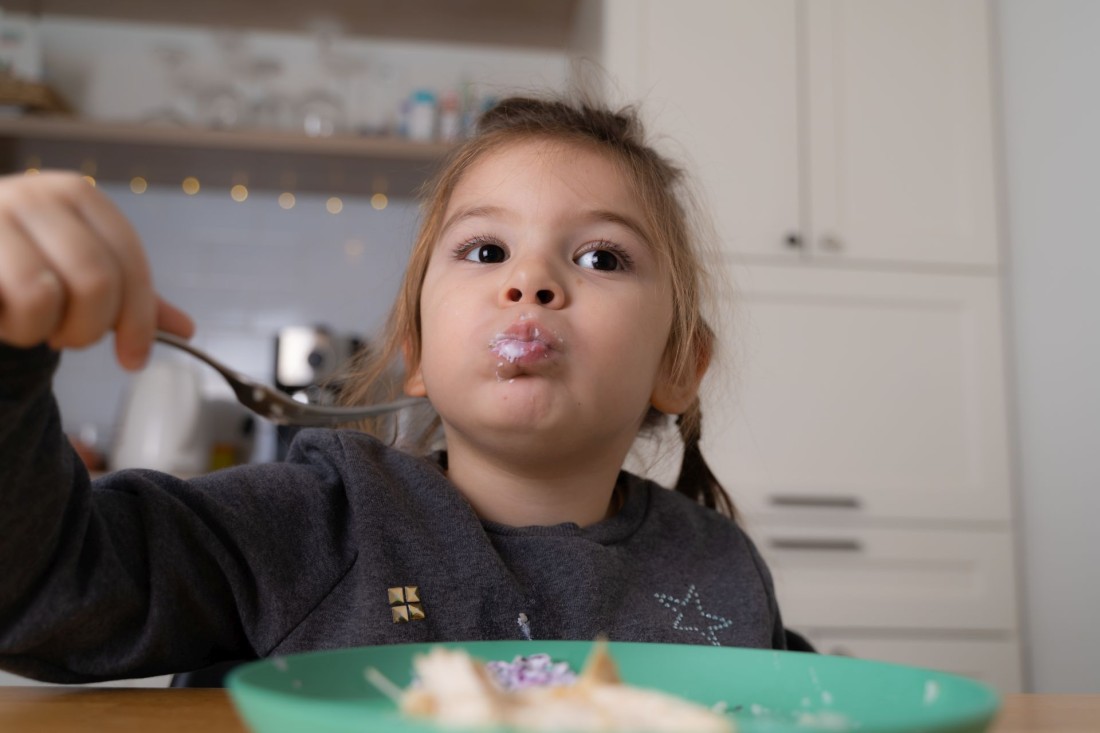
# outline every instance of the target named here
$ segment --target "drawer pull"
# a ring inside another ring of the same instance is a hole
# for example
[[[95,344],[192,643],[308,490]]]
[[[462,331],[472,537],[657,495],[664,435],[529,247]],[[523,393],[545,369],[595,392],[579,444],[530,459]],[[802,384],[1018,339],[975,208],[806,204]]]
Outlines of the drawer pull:
[[[863,550],[862,545],[858,540],[850,539],[806,538],[774,538],[769,541],[770,547],[775,550],[820,551],[858,552]]]
[[[849,496],[822,496],[800,495],[771,495],[770,504],[781,507],[818,508],[858,509],[862,506],[859,497]]]

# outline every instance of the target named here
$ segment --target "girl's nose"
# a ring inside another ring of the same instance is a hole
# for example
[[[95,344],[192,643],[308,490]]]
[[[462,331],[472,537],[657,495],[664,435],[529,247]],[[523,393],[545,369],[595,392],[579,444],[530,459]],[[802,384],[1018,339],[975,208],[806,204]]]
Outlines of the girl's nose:
[[[534,300],[542,305],[552,305],[558,296],[553,289],[547,288],[534,290]],[[515,303],[519,303],[524,301],[524,291],[517,287],[513,287],[508,289],[506,296],[508,300]]]
[[[550,308],[561,308],[565,301],[564,289],[553,271],[552,264],[529,260],[517,263],[504,285],[501,296],[504,304],[535,304]]]

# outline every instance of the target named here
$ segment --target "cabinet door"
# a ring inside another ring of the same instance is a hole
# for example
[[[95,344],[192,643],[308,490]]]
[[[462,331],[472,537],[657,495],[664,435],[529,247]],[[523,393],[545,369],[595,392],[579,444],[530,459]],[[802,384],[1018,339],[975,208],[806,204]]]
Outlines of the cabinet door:
[[[637,93],[652,133],[673,143],[667,151],[687,164],[701,186],[705,208],[715,221],[722,247],[730,253],[798,256],[800,249],[785,244],[789,235],[800,236],[798,98],[795,0],[741,0],[670,2],[653,0],[639,5],[642,19]]]
[[[703,392],[704,450],[713,470],[740,506],[748,513],[783,516],[820,509],[850,517],[1008,521],[1010,514],[1006,419],[998,281],[995,276],[867,272],[798,267],[756,266],[735,271],[735,317],[722,328],[720,339],[733,350]]]
[[[806,3],[810,227],[811,250],[818,256],[873,261],[990,265],[998,262],[995,205],[995,182],[988,7],[986,0],[831,0]]]
[[[1020,693],[1022,689],[1022,675],[1019,643],[1013,638],[980,638],[880,636],[857,633],[840,633],[807,629],[803,631],[819,652],[932,669],[974,678],[992,686],[1002,694]]]

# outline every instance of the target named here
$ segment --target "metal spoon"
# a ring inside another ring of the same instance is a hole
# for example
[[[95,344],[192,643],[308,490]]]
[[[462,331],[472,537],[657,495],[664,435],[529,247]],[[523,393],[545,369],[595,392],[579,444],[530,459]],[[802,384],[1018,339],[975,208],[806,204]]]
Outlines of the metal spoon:
[[[231,387],[238,401],[253,412],[276,424],[307,426],[331,426],[382,414],[425,402],[422,398],[404,398],[389,402],[361,407],[332,407],[298,402],[286,394],[231,369],[181,338],[169,333],[156,331],[155,340],[184,351],[201,360],[217,371]]]

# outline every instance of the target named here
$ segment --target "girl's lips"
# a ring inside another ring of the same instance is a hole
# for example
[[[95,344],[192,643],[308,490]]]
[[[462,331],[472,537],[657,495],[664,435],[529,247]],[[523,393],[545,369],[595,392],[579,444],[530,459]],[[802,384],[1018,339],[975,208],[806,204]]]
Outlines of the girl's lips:
[[[519,366],[529,366],[550,358],[560,349],[561,339],[551,332],[531,320],[521,320],[503,332],[498,334],[490,341],[489,350],[504,362]]]
[[[490,349],[499,357],[511,363],[525,363],[548,356],[551,350],[549,346],[541,341],[528,341],[510,338],[496,339]]]

